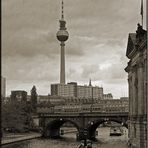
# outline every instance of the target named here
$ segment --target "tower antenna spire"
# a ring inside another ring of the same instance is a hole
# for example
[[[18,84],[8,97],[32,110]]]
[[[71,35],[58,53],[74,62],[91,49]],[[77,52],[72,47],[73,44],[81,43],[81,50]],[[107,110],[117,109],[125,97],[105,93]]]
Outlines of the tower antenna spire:
[[[89,86],[92,86],[91,81],[91,77],[89,80]]]
[[[143,0],[141,0],[141,13],[140,11],[141,16],[142,28],[143,26]]]
[[[64,4],[63,0],[62,1],[62,12],[61,19],[64,19]]]

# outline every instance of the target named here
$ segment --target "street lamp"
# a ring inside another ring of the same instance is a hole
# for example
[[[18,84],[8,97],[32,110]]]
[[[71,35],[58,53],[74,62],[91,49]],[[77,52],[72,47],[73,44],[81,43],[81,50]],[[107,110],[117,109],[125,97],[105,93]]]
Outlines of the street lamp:
[[[85,128],[83,133],[84,135],[84,147],[87,146],[87,129]]]
[[[92,88],[92,94],[91,107],[91,111],[92,113],[93,101],[93,85]]]
[[[89,123],[92,125],[93,125],[93,122]]]

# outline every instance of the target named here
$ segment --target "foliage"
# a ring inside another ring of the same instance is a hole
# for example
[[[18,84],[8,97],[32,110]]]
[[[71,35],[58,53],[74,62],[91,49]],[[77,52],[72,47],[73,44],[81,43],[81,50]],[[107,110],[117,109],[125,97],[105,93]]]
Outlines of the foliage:
[[[30,128],[32,120],[31,117],[31,112],[29,104],[20,102],[8,102],[7,104],[3,104],[2,107],[2,126],[3,130],[5,128],[11,128],[15,129],[19,131],[22,131],[24,129]]]
[[[36,87],[34,85],[31,90],[31,101],[32,111],[35,112],[36,112],[37,100],[37,96]]]

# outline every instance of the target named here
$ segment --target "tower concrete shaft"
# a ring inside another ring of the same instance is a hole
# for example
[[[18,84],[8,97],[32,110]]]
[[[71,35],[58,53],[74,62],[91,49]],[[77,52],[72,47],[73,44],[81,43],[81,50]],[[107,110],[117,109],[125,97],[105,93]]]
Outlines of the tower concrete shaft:
[[[61,42],[61,58],[60,71],[60,83],[65,84],[65,46],[64,42]]]

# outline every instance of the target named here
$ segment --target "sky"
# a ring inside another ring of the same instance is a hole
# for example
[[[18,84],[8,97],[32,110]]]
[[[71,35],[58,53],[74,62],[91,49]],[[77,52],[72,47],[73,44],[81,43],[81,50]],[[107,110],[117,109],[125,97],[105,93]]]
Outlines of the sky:
[[[104,90],[104,93],[112,93],[114,98],[119,98],[124,96],[128,96],[128,91],[127,74],[124,69],[126,67],[129,60],[126,56],[126,51],[129,32],[134,34],[137,28],[137,23],[141,22],[140,9],[140,0],[64,0],[64,17],[66,21],[66,26],[69,33],[69,38],[66,42],[65,50],[66,70],[66,82],[76,82],[81,85],[88,85],[91,78],[93,86],[102,86]],[[61,16],[61,0],[2,0],[2,74],[6,79],[6,93],[8,97],[12,90],[26,90],[30,95],[30,91],[33,85],[35,85],[37,89],[37,93],[40,95],[45,95],[50,94],[50,84],[55,83],[59,83],[60,73],[60,42],[56,39],[56,34],[59,28],[59,20]],[[144,28],[145,26],[145,19],[144,21]]]

